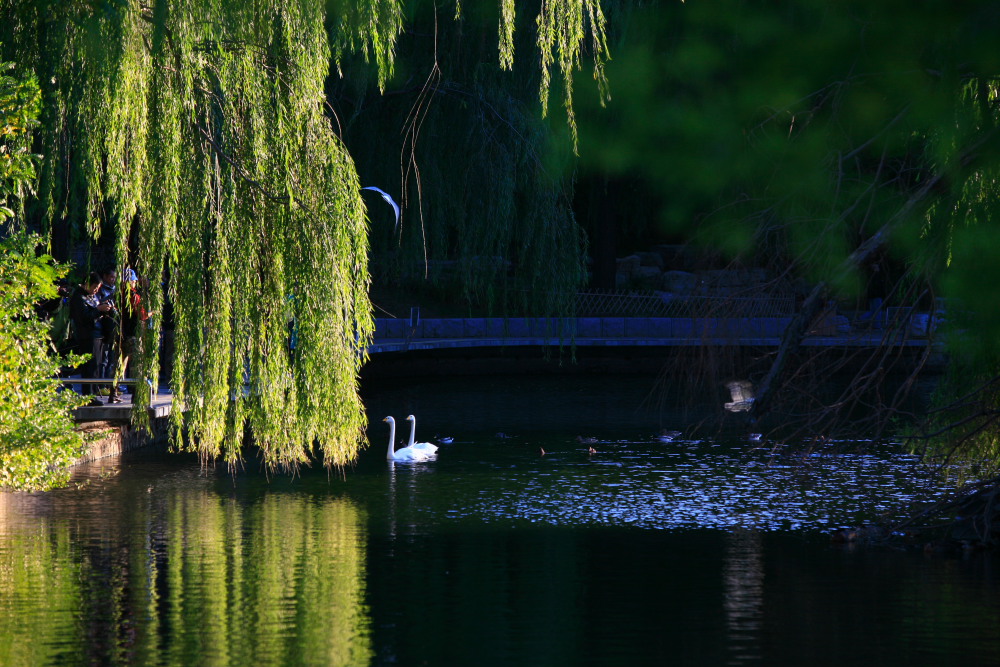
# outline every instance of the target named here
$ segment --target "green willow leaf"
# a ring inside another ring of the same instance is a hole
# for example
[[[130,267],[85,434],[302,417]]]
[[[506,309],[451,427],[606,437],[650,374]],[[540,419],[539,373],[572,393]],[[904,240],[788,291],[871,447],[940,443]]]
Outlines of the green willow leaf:
[[[375,64],[380,90],[389,82],[405,14],[403,0],[0,0],[2,46],[33,67],[41,88],[39,142],[45,158],[39,173],[37,197],[47,213],[47,231],[64,226],[93,238],[112,228],[119,266],[132,266],[148,283],[144,300],[153,325],[142,330],[142,352],[134,362],[139,377],[158,378],[161,363],[170,364],[173,442],[234,465],[252,438],[270,468],[294,468],[318,454],[327,466],[343,466],[365,445],[366,418],[358,393],[358,375],[375,327],[369,297],[369,231],[355,163],[335,129],[325,95],[328,76],[352,52]],[[571,125],[571,78],[588,27],[597,64],[606,57],[602,14],[596,0],[545,0],[539,22],[545,72],[558,58]],[[579,259],[580,234],[554,187],[543,203],[517,224],[540,227],[523,255],[541,263],[563,241]],[[504,66],[512,59],[513,3],[503,4]],[[553,263],[552,284],[578,281],[580,271],[558,274]],[[160,360],[163,332],[172,333],[173,355]],[[510,189],[493,206],[513,213]],[[487,234],[480,255],[495,255]],[[172,328],[163,329],[168,308],[173,314]],[[149,397],[138,391],[137,405],[144,408]],[[546,225],[555,225],[560,234],[547,234]]]

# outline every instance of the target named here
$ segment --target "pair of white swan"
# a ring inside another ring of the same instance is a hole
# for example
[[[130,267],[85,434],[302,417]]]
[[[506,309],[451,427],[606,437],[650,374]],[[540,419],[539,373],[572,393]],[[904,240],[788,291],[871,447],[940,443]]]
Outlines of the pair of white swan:
[[[438,447],[430,442],[415,442],[415,419],[414,415],[409,415],[406,420],[411,422],[411,427],[408,445],[398,450],[394,450],[395,434],[395,422],[393,417],[389,416],[382,420],[389,424],[390,431],[387,455],[387,460],[394,461],[418,461],[427,460],[435,457]]]

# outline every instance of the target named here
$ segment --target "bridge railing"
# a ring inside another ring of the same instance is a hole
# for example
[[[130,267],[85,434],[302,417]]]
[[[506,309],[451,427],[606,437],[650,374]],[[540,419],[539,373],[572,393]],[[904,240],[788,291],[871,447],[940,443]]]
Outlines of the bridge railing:
[[[712,340],[780,337],[791,317],[724,318],[718,317],[695,318],[679,317],[581,317],[577,318],[440,318],[424,319],[415,324],[405,319],[376,319],[375,340],[464,339],[539,339],[572,341],[582,339],[687,339]]]
[[[575,304],[575,312],[578,317],[620,316],[627,317],[678,317],[693,318],[716,317],[785,317],[794,314],[795,303],[792,296],[758,295],[745,297],[729,296],[686,296],[660,292],[612,291],[590,290],[577,293]]]

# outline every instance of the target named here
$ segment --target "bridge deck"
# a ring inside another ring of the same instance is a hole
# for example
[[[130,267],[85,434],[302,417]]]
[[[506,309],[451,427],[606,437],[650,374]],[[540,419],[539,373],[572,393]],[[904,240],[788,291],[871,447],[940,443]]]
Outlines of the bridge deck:
[[[368,349],[369,354],[484,347],[568,346],[603,347],[663,347],[728,346],[777,347],[791,318],[605,318],[475,318],[425,319],[415,324],[403,319],[377,319],[375,340]],[[853,330],[842,317],[820,326],[802,342],[805,347],[924,347],[930,344],[925,332],[912,325],[887,331],[882,329]],[[79,408],[74,415],[77,421],[130,420],[132,407],[129,394],[121,404]],[[154,418],[170,415],[172,395],[161,386],[151,408]]]
[[[791,321],[791,317],[745,318],[648,318],[597,317],[593,318],[474,318],[428,319],[413,324],[403,319],[376,319],[376,335],[368,353],[479,347],[540,346],[574,345],[579,346],[732,346],[777,347],[786,328]],[[890,330],[872,328],[857,330],[851,327],[845,318],[832,318],[816,328],[802,343],[806,346],[831,347],[866,347],[893,346],[922,347],[928,344],[925,327],[907,326]]]

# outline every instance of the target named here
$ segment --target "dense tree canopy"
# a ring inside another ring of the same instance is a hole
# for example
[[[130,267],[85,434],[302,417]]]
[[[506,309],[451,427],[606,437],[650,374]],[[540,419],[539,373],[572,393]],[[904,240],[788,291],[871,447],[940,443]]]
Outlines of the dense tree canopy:
[[[580,110],[581,152],[586,168],[640,176],[663,196],[662,225],[745,262],[769,267],[775,279],[806,278],[811,286],[797,325],[789,330],[791,346],[830,298],[866,310],[870,298],[883,298],[885,307],[934,311],[942,325],[948,324],[948,350],[957,381],[941,395],[943,404],[964,395],[959,411],[938,413],[937,427],[962,425],[947,438],[990,432],[998,417],[996,405],[998,295],[993,278],[1000,246],[993,214],[998,205],[1000,164],[998,81],[1000,59],[993,40],[1000,18],[996,3],[804,2],[722,1],[647,5],[616,27],[629,35],[608,67],[616,91],[607,114]],[[878,417],[883,425],[901,416],[899,399],[882,384],[893,356],[881,351],[871,359],[853,358],[841,370],[855,372],[858,382],[828,402],[810,404],[813,433],[832,427],[830,419],[848,416]],[[768,361],[757,365],[755,378],[767,391],[757,408],[765,412],[777,396],[811,395],[789,366]],[[901,320],[899,332],[907,333],[908,320]]]
[[[205,456],[235,461],[248,424],[271,465],[303,463],[316,446],[330,466],[349,462],[363,441],[364,421],[356,380],[372,330],[369,263],[380,285],[446,282],[465,302],[556,313],[585,278],[586,240],[572,208],[577,177],[634,179],[651,198],[628,206],[658,206],[663,229],[772,272],[776,280],[809,281],[799,325],[788,330],[790,348],[820,306],[835,298],[863,307],[875,296],[889,306],[946,311],[957,376],[951,396],[972,376],[983,388],[928,431],[965,423],[964,435],[986,433],[996,420],[997,298],[990,272],[998,263],[992,218],[1000,156],[997,80],[1000,63],[991,39],[1000,17],[993,3],[747,2],[614,3],[603,10],[596,0],[478,3],[322,0],[188,0],[72,2],[0,0],[2,53],[34,71],[40,84],[40,122],[33,145],[43,155],[33,217],[56,244],[111,235],[118,264],[131,264],[150,281],[148,299],[158,326],[147,330],[140,375],[158,375],[158,337],[168,301],[174,308],[174,359],[175,424]],[[881,360],[861,362],[857,389],[816,411],[829,418],[847,414],[880,387]],[[768,393],[761,406],[800,390],[781,357],[754,370]],[[379,185],[404,205],[399,229],[373,208],[370,229],[360,185]],[[598,83],[596,92],[574,97],[574,73],[585,66]],[[606,67],[616,94],[609,109],[604,73],[610,43],[617,55]],[[547,119],[552,83],[566,113]],[[870,412],[890,419],[900,404],[894,397]],[[616,202],[602,203],[598,215],[613,215]]]
[[[448,293],[448,299],[467,308],[488,307],[501,314],[524,309],[544,313],[565,309],[565,297],[585,281],[585,239],[572,213],[573,184],[571,131],[565,118],[545,119],[536,91],[543,77],[530,57],[518,60],[510,73],[497,68],[496,6],[466,3],[459,21],[439,17],[428,4],[416,7],[398,44],[396,73],[383,94],[365,82],[366,64],[355,58],[342,64],[344,77],[330,80],[329,96],[363,180],[398,194],[404,209],[401,227],[394,230],[391,212],[381,207],[372,211],[371,245],[375,295],[387,288],[415,297],[418,292]],[[532,48],[531,12],[518,13],[515,43],[520,54]],[[600,100],[590,89],[586,96]]]
[[[15,63],[2,63],[0,69],[0,217],[0,379],[5,389],[0,395],[0,487],[31,490],[51,488],[65,482],[69,475],[66,466],[81,454],[84,444],[83,435],[73,429],[70,411],[85,400],[70,391],[58,392],[58,374],[61,363],[73,363],[57,355],[50,339],[49,324],[37,316],[38,305],[58,298],[56,280],[66,275],[69,267],[54,264],[51,256],[35,252],[40,239],[21,230],[7,235],[16,219],[15,208],[20,209],[33,184],[38,156],[30,152],[30,131],[37,124],[39,89],[34,77],[16,68]]]
[[[210,0],[1,1],[3,50],[34,71],[41,85],[41,123],[34,142],[44,158],[38,186],[43,231],[73,239],[113,233],[117,264],[133,266],[149,282],[147,303],[157,325],[146,329],[138,376],[157,377],[160,328],[166,304],[172,305],[174,428],[204,456],[236,462],[248,428],[269,466],[297,466],[316,448],[328,466],[350,462],[364,441],[365,417],[357,392],[357,376],[374,326],[369,298],[368,227],[358,174],[326,95],[326,79],[359,56],[368,63],[381,90],[392,81],[396,46],[408,10],[424,11],[425,5],[391,0],[342,1]],[[552,69],[558,70],[570,127],[573,132],[572,78],[586,43],[595,55],[597,81],[606,53],[603,16],[596,0],[542,0],[536,22],[542,107],[547,99]],[[525,223],[550,244],[531,249],[539,266],[568,235],[570,249],[582,243],[553,185]],[[515,168],[534,159],[531,140],[521,149],[507,138],[490,157],[513,183],[541,178]],[[514,64],[515,4],[506,0],[498,6],[499,37],[492,68]],[[510,186],[498,198],[484,197],[493,218],[511,216],[517,187]],[[424,118],[418,106],[409,128],[414,144]],[[552,223],[561,231],[554,239],[546,231]],[[412,155],[405,168],[420,168]],[[580,250],[569,255],[579,266]]]

